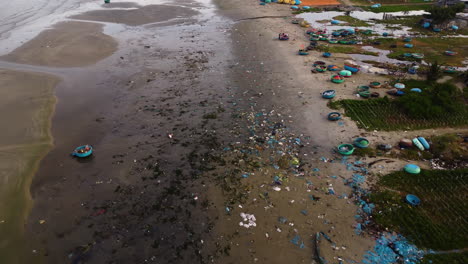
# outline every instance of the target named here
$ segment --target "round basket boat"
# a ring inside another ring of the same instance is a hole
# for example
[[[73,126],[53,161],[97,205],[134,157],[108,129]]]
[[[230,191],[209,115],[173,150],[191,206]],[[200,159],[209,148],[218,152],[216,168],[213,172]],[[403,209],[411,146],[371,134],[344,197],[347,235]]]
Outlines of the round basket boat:
[[[408,164],[404,167],[404,171],[411,174],[419,174],[421,170],[420,171],[420,167],[414,164]]]
[[[424,54],[418,53],[412,53],[411,56],[412,57],[416,59],[423,59],[424,58]]]
[[[400,89],[404,89],[405,88],[405,84],[401,83],[396,83],[394,86],[395,88]]]
[[[341,69],[337,66],[335,65],[328,65],[327,68],[328,71],[337,71]]]
[[[90,156],[93,152],[93,147],[89,145],[85,145],[75,148],[71,155],[76,157],[83,158]]]
[[[331,81],[334,83],[343,83],[345,81],[344,77],[343,77],[339,75],[334,75],[331,77]]]
[[[357,91],[357,95],[358,93],[361,97],[365,98],[369,98],[371,96],[371,92],[368,90],[370,89],[369,86],[358,86]]]
[[[412,53],[404,53],[403,56],[406,57],[412,57]]]
[[[328,120],[332,121],[336,121],[341,119],[341,114],[337,112],[333,112],[329,113],[327,117],[328,119]]]
[[[411,88],[410,91],[413,92],[421,93],[423,91],[419,88]]]
[[[359,148],[367,148],[369,146],[370,142],[366,138],[358,137],[360,138],[356,138],[353,143],[354,145],[355,146]]]
[[[321,55],[326,58],[327,58],[331,57],[331,53],[327,52],[325,52]]]
[[[457,55],[457,52],[448,50],[443,53],[448,56],[453,56]]]
[[[322,61],[315,61],[313,64],[314,68],[316,66],[322,65],[326,65],[326,63]]]
[[[380,88],[381,87],[381,83],[379,82],[372,82],[368,85],[372,88]]]
[[[336,93],[336,91],[334,90],[327,90],[322,93],[322,97],[326,99],[331,99],[335,97]]]
[[[327,67],[324,65],[318,65],[317,67],[316,65],[315,71],[318,72],[322,73],[327,71]]]
[[[411,194],[409,194],[405,196],[405,201],[409,204],[413,206],[417,206],[420,205],[421,201],[420,201],[419,197],[416,197],[418,196]]]
[[[342,144],[337,147],[338,154],[339,153],[343,155],[351,155],[354,151],[354,146],[350,144]]]
[[[339,72],[339,75],[343,77],[348,78],[352,76],[352,72],[348,70],[343,70]]]
[[[331,44],[337,44],[338,42],[338,40],[334,39],[329,39],[328,43],[329,42]]]
[[[403,45],[405,46],[403,47],[408,48],[413,48],[413,44],[408,43]]]
[[[310,54],[306,51],[307,50],[301,49],[298,51],[298,55],[302,55],[302,56]]]
[[[289,40],[289,38],[288,34],[284,33],[280,33],[278,39],[283,41],[288,40]]]
[[[410,42],[413,40],[411,38],[407,37],[402,40],[405,42]]]
[[[447,73],[455,73],[457,72],[457,68],[452,66],[448,66],[444,68],[444,72]]]

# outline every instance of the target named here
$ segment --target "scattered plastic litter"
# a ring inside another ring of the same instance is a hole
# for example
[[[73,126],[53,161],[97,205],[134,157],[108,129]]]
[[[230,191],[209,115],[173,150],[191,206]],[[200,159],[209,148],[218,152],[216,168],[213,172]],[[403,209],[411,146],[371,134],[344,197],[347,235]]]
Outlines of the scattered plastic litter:
[[[393,235],[386,233],[377,240],[375,245],[373,251],[367,251],[362,262],[364,264],[390,264],[394,263],[415,264],[420,262],[420,261],[426,253],[425,251],[419,249],[414,245],[410,244],[402,235]]]
[[[239,226],[242,226],[246,228],[253,227],[257,226],[256,225],[256,219],[254,215],[252,214],[240,213],[240,215],[243,221],[239,222]]]
[[[283,217],[279,217],[278,220],[281,224],[285,224],[287,222],[287,218]]]
[[[297,236],[294,236],[293,240],[292,238],[290,242],[302,249],[306,247],[305,246],[299,235],[295,235]]]

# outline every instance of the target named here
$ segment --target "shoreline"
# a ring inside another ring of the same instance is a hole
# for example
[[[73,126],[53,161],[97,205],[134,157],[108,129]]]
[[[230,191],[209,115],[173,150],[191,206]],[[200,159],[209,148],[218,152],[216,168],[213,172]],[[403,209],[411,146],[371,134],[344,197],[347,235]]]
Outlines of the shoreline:
[[[19,94],[15,100],[10,97],[15,93],[10,89],[7,97],[3,97],[2,104],[10,104],[21,105],[23,100],[29,101],[33,98],[37,97],[30,106],[31,116],[35,116],[32,120],[35,125],[25,135],[21,127],[15,127],[14,121],[3,125],[16,132],[17,136],[9,135],[9,140],[13,145],[3,141],[0,145],[0,154],[3,160],[0,164],[3,170],[2,180],[5,184],[1,187],[3,201],[6,207],[0,208],[2,217],[0,226],[2,234],[2,245],[0,249],[0,254],[6,263],[25,263],[15,261],[18,255],[25,257],[24,246],[28,241],[24,236],[24,227],[33,204],[29,189],[33,177],[38,169],[40,162],[47,154],[53,146],[53,139],[51,133],[52,118],[57,100],[54,94],[55,88],[61,80],[54,76],[29,72],[11,71],[1,69],[0,82],[5,80],[5,75],[15,76],[22,75],[21,81],[15,81],[15,87],[24,89],[28,79],[32,79],[39,90],[43,84],[42,93],[28,91],[23,95]],[[22,113],[9,111],[9,115],[24,118],[29,118]],[[34,101],[39,99],[45,101],[34,107]]]

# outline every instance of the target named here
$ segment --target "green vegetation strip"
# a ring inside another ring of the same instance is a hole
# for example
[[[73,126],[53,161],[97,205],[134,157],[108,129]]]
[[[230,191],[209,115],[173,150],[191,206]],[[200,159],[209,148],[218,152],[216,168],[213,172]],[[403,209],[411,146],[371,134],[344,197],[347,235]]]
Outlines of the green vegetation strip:
[[[468,169],[459,169],[457,170],[422,170],[420,174],[409,174],[401,170],[384,176],[378,181],[379,191],[370,194],[370,200],[376,204],[373,217],[376,223],[383,227],[389,228],[402,234],[413,242],[419,247],[439,251],[450,251],[456,249],[464,249],[468,247],[468,213],[468,204],[466,198],[468,187]],[[408,194],[414,194],[420,198],[422,203],[418,206],[411,206],[405,202],[404,197]],[[452,254],[454,259],[465,258],[465,254]],[[448,261],[444,263],[457,263]],[[440,258],[435,256],[431,258]]]
[[[410,117],[395,100],[391,100],[386,98],[379,98],[381,99],[361,100],[353,100],[349,99],[333,102],[330,106],[335,108],[344,107],[346,115],[356,122],[359,127],[369,130],[383,130],[387,131],[400,130],[414,130],[441,127],[451,127],[468,125],[468,117],[464,112],[448,114],[442,116],[431,118],[418,118]]]
[[[375,13],[390,12],[410,11],[421,10],[425,10],[432,6],[431,4],[425,5],[417,4],[413,4],[415,5],[383,5],[379,8],[372,8],[369,6],[357,6],[364,10],[371,11]]]

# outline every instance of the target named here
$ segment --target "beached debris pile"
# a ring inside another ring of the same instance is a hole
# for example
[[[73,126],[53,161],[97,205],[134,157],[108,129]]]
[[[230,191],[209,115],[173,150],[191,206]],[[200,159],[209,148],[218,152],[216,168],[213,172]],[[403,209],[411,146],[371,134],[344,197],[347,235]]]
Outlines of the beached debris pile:
[[[419,249],[415,246],[409,242],[401,235],[395,235],[388,233],[384,233],[381,237],[376,240],[376,244],[372,251],[367,251],[362,262],[364,264],[388,264],[397,263],[414,264],[419,263],[425,254],[425,251]]]

